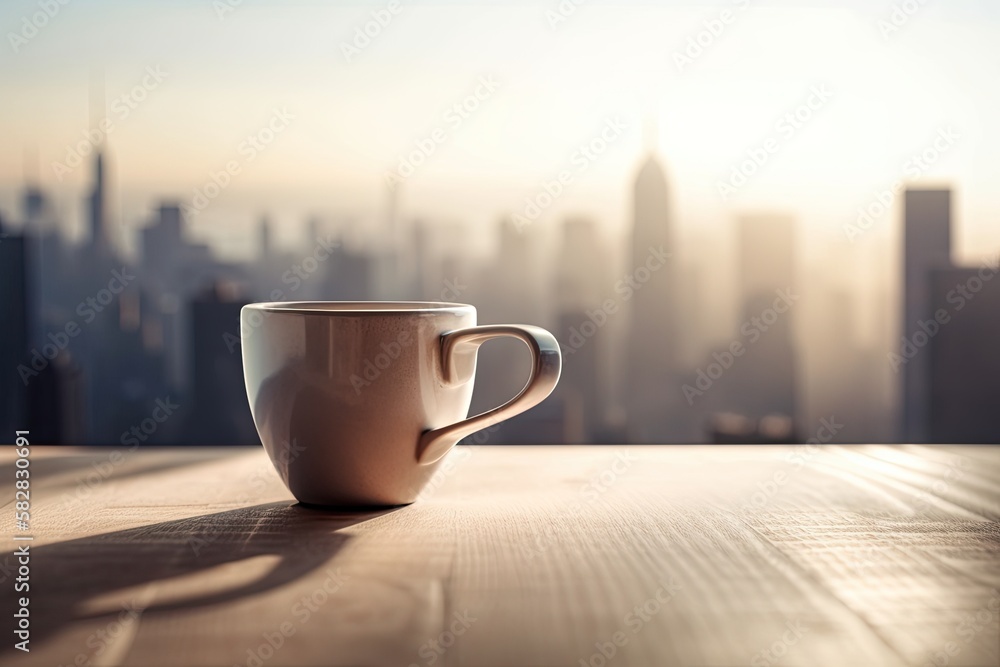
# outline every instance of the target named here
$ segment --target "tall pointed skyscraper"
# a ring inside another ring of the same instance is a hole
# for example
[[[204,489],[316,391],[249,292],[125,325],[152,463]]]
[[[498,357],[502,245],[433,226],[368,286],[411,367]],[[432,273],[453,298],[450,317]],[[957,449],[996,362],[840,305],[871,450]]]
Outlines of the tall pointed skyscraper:
[[[634,218],[630,258],[623,283],[621,298],[630,301],[631,323],[627,343],[628,373],[625,379],[624,393],[629,411],[630,439],[636,442],[671,442],[671,422],[677,418],[680,385],[674,381],[676,374],[676,320],[678,316],[675,297],[672,260],[663,256],[672,253],[671,222],[666,174],[658,160],[650,153],[639,172],[634,186]]]
[[[90,243],[97,256],[107,256],[110,249],[107,218],[108,210],[107,206],[105,148],[103,129],[106,116],[106,102],[103,70],[95,70],[91,72],[90,89],[90,120],[91,130],[98,138],[93,145],[93,181],[87,200],[88,230],[90,234]]]
[[[105,179],[104,158],[99,148],[95,148],[94,163],[94,179],[88,198],[88,226],[90,233],[90,242],[93,249],[102,254],[109,249],[106,226],[106,200]]]

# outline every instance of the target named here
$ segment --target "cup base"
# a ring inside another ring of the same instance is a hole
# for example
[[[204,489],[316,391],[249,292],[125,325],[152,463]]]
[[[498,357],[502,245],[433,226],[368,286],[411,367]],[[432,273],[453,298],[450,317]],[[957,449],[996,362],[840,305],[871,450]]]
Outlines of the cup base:
[[[297,501],[297,505],[305,509],[316,511],[337,512],[341,512],[355,514],[360,514],[372,512],[383,512],[389,510],[402,508],[411,505],[414,501],[392,504],[346,504],[342,503],[334,504],[324,504],[311,502]]]

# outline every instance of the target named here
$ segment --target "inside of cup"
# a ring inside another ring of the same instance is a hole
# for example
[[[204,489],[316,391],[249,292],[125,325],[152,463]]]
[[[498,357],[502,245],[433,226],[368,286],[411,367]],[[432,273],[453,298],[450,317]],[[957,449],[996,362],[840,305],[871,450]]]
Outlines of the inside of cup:
[[[300,302],[277,302],[248,304],[253,307],[259,307],[270,311],[309,312],[348,312],[357,313],[366,312],[379,313],[401,311],[435,311],[465,309],[473,309],[470,305],[457,303],[421,301],[304,301]]]

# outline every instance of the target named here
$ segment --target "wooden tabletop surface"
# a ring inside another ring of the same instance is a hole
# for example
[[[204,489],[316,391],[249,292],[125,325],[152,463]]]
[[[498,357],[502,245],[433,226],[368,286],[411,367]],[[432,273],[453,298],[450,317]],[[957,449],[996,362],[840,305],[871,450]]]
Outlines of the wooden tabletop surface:
[[[241,665],[249,667],[358,665],[773,666],[997,666],[1000,662],[1000,448],[891,446],[783,447],[481,447],[458,448],[417,503],[398,509],[338,514],[299,506],[280,483],[262,449],[168,449],[32,448],[30,531],[16,531],[11,492],[0,521],[9,546],[0,557],[4,605],[2,665]],[[30,654],[14,650],[11,635],[16,546],[30,543]],[[0,457],[4,488],[14,477],[14,451],[5,447]],[[32,535],[31,542],[13,542],[12,535]]]

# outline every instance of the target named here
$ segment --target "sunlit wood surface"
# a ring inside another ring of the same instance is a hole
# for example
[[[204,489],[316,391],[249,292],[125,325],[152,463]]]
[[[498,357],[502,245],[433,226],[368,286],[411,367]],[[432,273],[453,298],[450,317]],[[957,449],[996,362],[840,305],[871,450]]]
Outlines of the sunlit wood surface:
[[[843,666],[898,665],[998,666],[1000,592],[1000,448],[970,447],[632,447],[473,447],[457,450],[421,500],[410,507],[353,514],[328,512],[296,506],[260,449],[181,449],[117,450],[35,448],[32,455],[31,653],[13,651],[11,613],[15,569],[9,546],[0,557],[4,603],[0,665],[404,665],[588,665]],[[0,526],[5,536],[14,536],[12,491],[7,491]],[[12,489],[14,452],[4,447],[0,463],[4,488]]]

